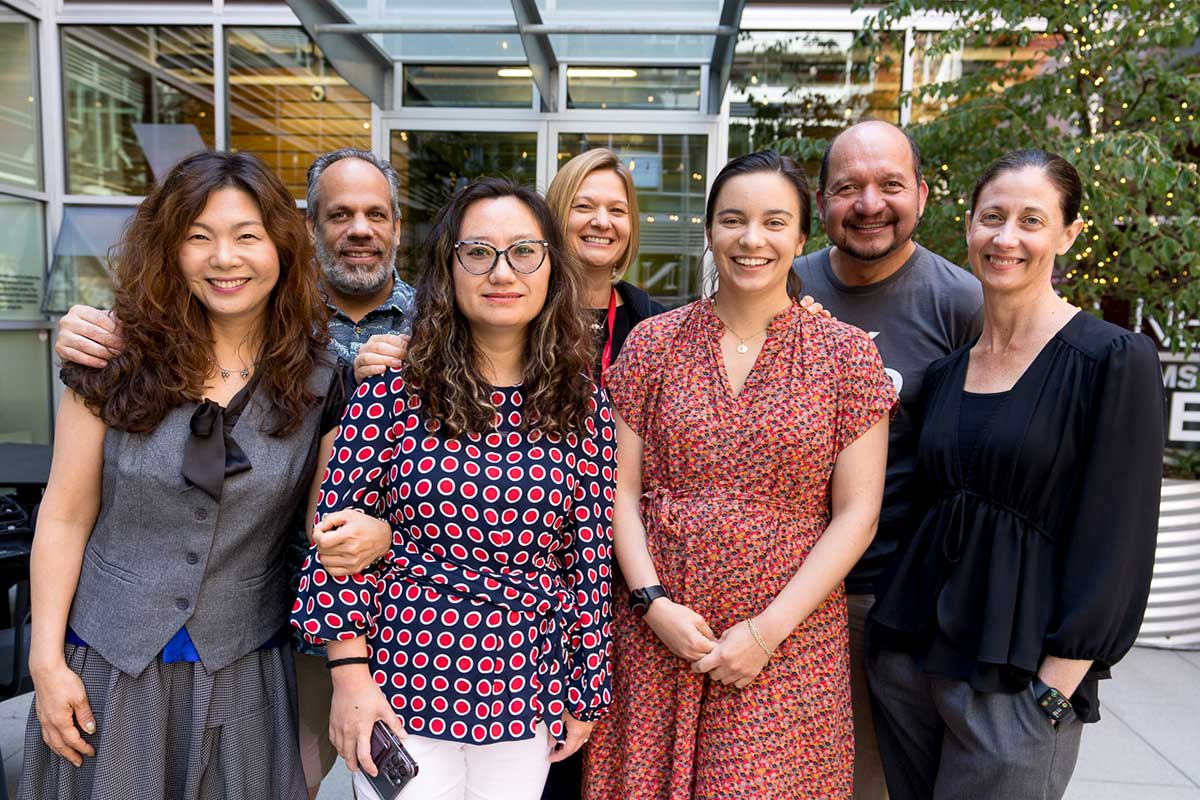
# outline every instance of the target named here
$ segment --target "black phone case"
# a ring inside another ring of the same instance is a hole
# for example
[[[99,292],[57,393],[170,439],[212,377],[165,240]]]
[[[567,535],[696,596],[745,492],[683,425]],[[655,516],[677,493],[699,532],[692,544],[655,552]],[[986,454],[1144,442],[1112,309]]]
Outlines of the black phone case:
[[[418,765],[388,727],[381,721],[376,721],[372,729],[371,746],[371,755],[377,769],[377,775],[373,777],[363,773],[382,800],[395,800],[408,783],[418,774]]]

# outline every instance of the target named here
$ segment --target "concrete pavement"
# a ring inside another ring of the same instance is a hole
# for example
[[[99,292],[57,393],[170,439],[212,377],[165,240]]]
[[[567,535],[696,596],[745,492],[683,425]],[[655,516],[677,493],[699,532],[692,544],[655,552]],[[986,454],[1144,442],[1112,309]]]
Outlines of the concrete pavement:
[[[1101,684],[1102,721],[1085,728],[1078,764],[1066,800],[1200,800],[1200,653],[1135,648],[1114,670],[1114,680]],[[0,742],[10,793],[15,787],[23,755],[23,735],[31,694],[0,703]],[[351,796],[349,774],[340,762],[323,785],[318,800],[342,800]]]

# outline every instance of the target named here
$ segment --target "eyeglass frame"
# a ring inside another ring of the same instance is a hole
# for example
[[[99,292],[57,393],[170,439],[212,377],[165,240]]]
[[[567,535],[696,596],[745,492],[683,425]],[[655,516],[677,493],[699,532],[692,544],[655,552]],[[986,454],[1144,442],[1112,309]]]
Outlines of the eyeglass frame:
[[[453,248],[456,260],[468,274],[478,276],[489,275],[497,266],[502,255],[510,267],[516,274],[529,275],[537,272],[544,263],[550,249],[548,240],[525,239],[517,241],[502,249],[498,249],[489,243],[475,240],[459,240],[454,243]],[[495,255],[489,268],[483,272],[473,272],[463,263],[460,252],[460,245],[481,245],[492,249]],[[509,250],[520,245],[535,243],[543,246],[542,258],[532,270],[526,271],[517,268],[507,254]]]

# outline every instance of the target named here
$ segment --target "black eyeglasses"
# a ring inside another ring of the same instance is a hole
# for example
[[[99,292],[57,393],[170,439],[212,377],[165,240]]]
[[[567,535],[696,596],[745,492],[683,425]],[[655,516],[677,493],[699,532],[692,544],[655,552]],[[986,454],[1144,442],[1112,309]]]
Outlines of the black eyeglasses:
[[[457,241],[454,245],[456,257],[461,266],[469,273],[475,275],[486,275],[495,268],[501,256],[505,257],[510,267],[517,273],[530,274],[538,270],[544,261],[548,250],[548,242],[544,240],[522,240],[513,243],[506,248],[499,250],[487,243],[475,241]]]

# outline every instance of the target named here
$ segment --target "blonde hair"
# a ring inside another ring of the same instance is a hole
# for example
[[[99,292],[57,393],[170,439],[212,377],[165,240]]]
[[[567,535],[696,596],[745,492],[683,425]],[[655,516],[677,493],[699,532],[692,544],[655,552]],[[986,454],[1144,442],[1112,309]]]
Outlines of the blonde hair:
[[[614,268],[612,279],[614,283],[621,279],[637,257],[640,238],[640,219],[633,177],[630,171],[621,161],[615,152],[606,148],[593,148],[572,158],[557,172],[546,193],[546,199],[558,219],[565,240],[567,222],[574,199],[585,179],[595,171],[611,171],[617,174],[623,182],[626,192],[630,223],[630,235],[626,250]]]

